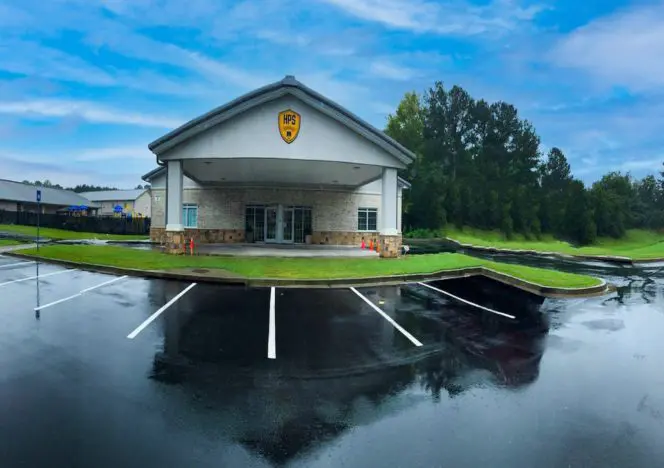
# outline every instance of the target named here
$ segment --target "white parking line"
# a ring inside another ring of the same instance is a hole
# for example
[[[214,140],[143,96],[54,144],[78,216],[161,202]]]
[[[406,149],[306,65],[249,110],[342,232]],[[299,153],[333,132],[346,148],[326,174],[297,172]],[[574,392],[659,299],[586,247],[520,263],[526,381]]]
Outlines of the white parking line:
[[[117,277],[115,278],[95,286],[88,288],[84,289],[79,293],[82,294],[107,285],[119,281],[128,277],[127,275],[123,275],[125,276]]]
[[[268,350],[267,354],[269,359],[276,359],[276,343],[275,316],[275,287],[271,287],[269,309],[269,322],[268,345]]]
[[[353,286],[349,288],[353,292],[380,314],[398,330],[404,335],[416,346],[422,346],[422,343],[419,341],[397,323],[388,315],[367,298],[356,290]]]
[[[459,301],[492,313],[512,319],[516,318],[515,316],[500,312],[483,306],[469,301],[465,299],[461,298],[450,293],[422,282],[418,282],[417,284],[421,285],[436,291],[443,294],[447,295]]]
[[[129,339],[133,339],[144,329],[162,313],[172,305],[194,287],[198,283],[192,283],[186,288],[177,295],[166,304],[154,313],[133,331],[126,337]]]
[[[0,287],[11,284],[27,281],[31,280],[44,278],[50,276],[61,274],[69,272],[74,272],[79,270],[76,269],[68,269],[64,270],[51,273],[19,279],[6,282],[2,283],[0,283]]]
[[[83,290],[78,293],[62,299],[52,302],[51,303],[34,308],[35,311],[43,310],[44,309],[77,297],[81,296],[86,293],[93,290],[104,286],[121,280],[128,277],[123,275],[122,277],[118,277],[100,284]]]
[[[36,262],[30,261],[24,261],[26,262],[21,262],[17,263],[0,265],[0,268],[5,268],[22,265],[34,264]]]

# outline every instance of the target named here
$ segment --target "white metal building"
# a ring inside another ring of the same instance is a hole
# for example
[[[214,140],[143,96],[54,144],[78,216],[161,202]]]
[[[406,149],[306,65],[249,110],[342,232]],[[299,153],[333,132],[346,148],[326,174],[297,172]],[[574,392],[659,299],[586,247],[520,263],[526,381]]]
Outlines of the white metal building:
[[[401,249],[401,192],[408,184],[397,177],[397,170],[404,168],[414,159],[415,155],[382,132],[335,103],[300,83],[290,75],[282,80],[249,93],[187,123],[150,144],[149,148],[156,156],[159,167],[142,177],[152,186],[152,239],[164,242],[172,253],[181,252],[185,240],[193,237],[199,242],[220,242],[306,243],[359,246],[362,240],[379,242],[382,256],[398,256]]]
[[[147,217],[151,217],[151,195],[149,189],[136,189],[132,190],[114,190],[100,191],[84,192],[80,194],[89,200],[96,203],[99,206],[98,215],[111,215],[115,213],[115,207],[120,206],[123,214],[131,214],[135,216]]]

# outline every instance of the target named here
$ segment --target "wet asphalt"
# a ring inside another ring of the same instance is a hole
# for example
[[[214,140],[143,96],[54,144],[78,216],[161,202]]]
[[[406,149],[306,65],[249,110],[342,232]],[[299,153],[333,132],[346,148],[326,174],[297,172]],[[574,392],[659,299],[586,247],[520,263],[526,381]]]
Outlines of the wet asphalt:
[[[453,301],[419,284],[357,290],[423,345],[419,347],[350,289],[274,289],[275,359],[268,359],[271,290],[200,284],[189,290],[131,339],[127,337],[191,284],[129,277],[79,294],[117,277],[0,257],[0,467],[36,467],[199,467],[287,466],[308,467],[664,467],[664,339],[664,265],[630,267],[552,260],[549,266],[601,276],[618,286],[617,293],[594,299],[544,300],[481,279],[441,281],[434,286],[516,316],[514,321]],[[546,265],[544,259],[503,257],[499,260]]]

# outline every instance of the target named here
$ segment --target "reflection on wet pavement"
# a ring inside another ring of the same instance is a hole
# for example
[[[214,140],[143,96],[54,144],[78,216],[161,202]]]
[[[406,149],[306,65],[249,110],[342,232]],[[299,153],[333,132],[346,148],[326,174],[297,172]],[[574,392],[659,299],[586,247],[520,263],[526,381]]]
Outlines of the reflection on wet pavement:
[[[37,284],[20,283],[3,302],[4,326],[0,333],[0,442],[2,466],[265,466],[428,467],[432,466],[551,467],[656,467],[664,461],[664,373],[660,370],[664,349],[664,269],[662,265],[631,267],[551,261],[563,269],[601,276],[619,287],[612,295],[588,299],[541,299],[481,278],[436,282],[437,287],[518,317],[514,321],[462,304],[421,286],[362,288],[361,292],[424,344],[418,348],[349,290],[276,289],[276,360],[267,359],[269,290],[199,284],[132,341],[125,335],[187,286],[176,282],[132,279],[113,284],[65,304],[44,310],[37,322],[32,311],[35,301],[49,302],[104,280],[84,273],[52,276]]]
[[[458,395],[476,386],[516,389],[532,384],[538,376],[546,328],[544,316],[512,324],[470,311],[458,312],[422,287],[374,289],[373,295],[380,295],[385,310],[394,311],[401,322],[409,325],[426,343],[423,349],[417,349],[370,309],[364,310],[354,296],[347,292],[326,290],[282,291],[277,300],[277,359],[274,363],[265,359],[265,326],[253,331],[250,324],[265,324],[267,296],[264,290],[248,296],[239,290],[224,294],[224,308],[235,314],[219,313],[216,302],[202,296],[202,302],[189,304],[177,314],[170,314],[166,320],[163,352],[156,353],[151,378],[169,384],[176,384],[199,410],[226,413],[236,441],[279,466],[312,448],[352,430],[357,419],[375,423],[395,411],[392,400],[413,387],[424,393],[409,402],[414,405]],[[408,411],[401,402],[398,411]]]

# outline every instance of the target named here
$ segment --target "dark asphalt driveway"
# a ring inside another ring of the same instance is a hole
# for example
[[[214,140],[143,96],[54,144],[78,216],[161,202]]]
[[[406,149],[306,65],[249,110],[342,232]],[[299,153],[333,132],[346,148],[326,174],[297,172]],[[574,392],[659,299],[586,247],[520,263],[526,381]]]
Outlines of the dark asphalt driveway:
[[[664,326],[661,288],[650,303],[636,302],[641,319],[624,317],[625,308],[604,298],[575,301],[546,300],[540,312],[523,297],[498,291],[501,300],[491,301],[482,284],[442,282],[436,286],[470,297],[476,292],[485,305],[508,308],[519,318],[510,320],[456,302],[420,285],[357,289],[367,302],[351,290],[246,288],[117,277],[0,257],[0,458],[3,466],[131,467],[164,466],[385,466],[627,466],[656,466],[664,453],[656,441],[662,433],[662,381],[646,373],[661,346],[641,320]],[[419,347],[372,306],[377,307],[419,343]],[[635,332],[646,334],[637,347],[631,341]],[[273,336],[274,359],[267,358]]]

